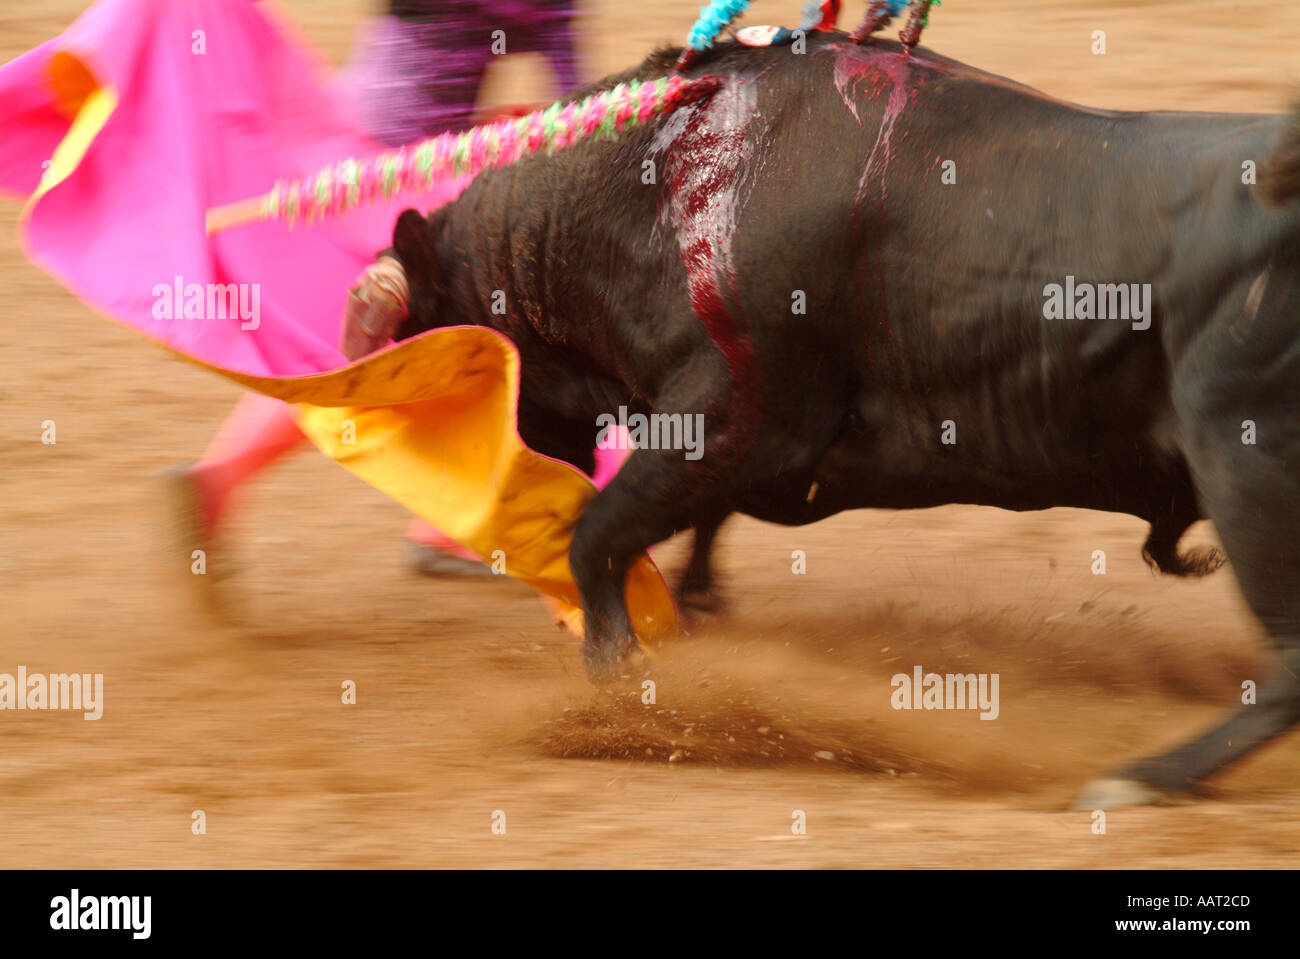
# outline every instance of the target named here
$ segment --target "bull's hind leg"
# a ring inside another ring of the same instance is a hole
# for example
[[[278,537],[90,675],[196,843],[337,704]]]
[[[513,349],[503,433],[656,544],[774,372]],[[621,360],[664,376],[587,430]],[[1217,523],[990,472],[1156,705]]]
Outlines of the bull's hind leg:
[[[1257,342],[1237,346],[1225,336],[1204,335],[1213,344],[1181,365],[1195,372],[1175,376],[1175,405],[1184,428],[1185,450],[1197,489],[1225,547],[1243,595],[1268,632],[1274,644],[1274,660],[1263,676],[1244,675],[1239,679],[1256,681],[1256,702],[1241,706],[1230,718],[1190,742],[1164,754],[1140,760],[1090,787],[1077,805],[1096,809],[1109,804],[1157,801],[1163,794],[1194,792],[1197,785],[1300,723],[1300,436],[1293,413],[1300,400],[1300,372],[1277,360],[1277,345],[1284,330],[1295,310],[1277,311],[1270,323],[1260,317]]]
[[[1076,805],[1081,808],[1102,808],[1111,805],[1157,802],[1172,795],[1194,793],[1203,781],[1291,729],[1300,719],[1300,565],[1300,524],[1295,523],[1296,504],[1300,502],[1300,485],[1275,476],[1269,482],[1231,483],[1209,499],[1209,506],[1244,595],[1272,638],[1275,647],[1272,663],[1261,676],[1243,675],[1241,681],[1254,680],[1257,688],[1255,703],[1240,706],[1228,719],[1188,743],[1166,753],[1141,759],[1088,787]],[[1228,476],[1220,474],[1219,483],[1228,484]]]
[[[1256,702],[1242,706],[1230,718],[1186,744],[1161,755],[1144,758],[1089,784],[1075,803],[1075,808],[1092,809],[1127,805],[1155,803],[1198,792],[1198,786],[1218,772],[1280,736],[1300,722],[1300,625],[1292,619],[1284,632],[1269,628],[1280,649],[1258,688]]]

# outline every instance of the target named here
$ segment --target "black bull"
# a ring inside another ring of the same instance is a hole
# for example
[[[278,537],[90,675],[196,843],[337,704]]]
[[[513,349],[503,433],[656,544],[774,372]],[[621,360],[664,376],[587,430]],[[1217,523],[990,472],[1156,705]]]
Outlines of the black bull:
[[[474,322],[506,332],[523,354],[521,429],[534,448],[589,468],[597,416],[618,411],[704,416],[704,455],[694,460],[677,450],[639,448],[577,521],[570,559],[586,613],[585,663],[596,678],[608,673],[633,643],[621,590],[630,562],[647,547],[691,526],[708,535],[730,511],[797,526],[855,507],[912,508],[968,502],[1021,510],[1068,506],[1132,513],[1152,523],[1146,556],[1166,572],[1207,572],[1215,556],[1179,557],[1175,544],[1197,518],[1213,519],[1246,599],[1274,641],[1277,657],[1254,703],[1182,748],[1131,764],[1102,784],[1089,802],[1141,801],[1187,790],[1300,720],[1300,204],[1300,122],[1288,116],[1104,112],[1078,108],[922,50],[909,60],[892,42],[855,46],[836,34],[810,37],[806,54],[725,44],[693,70],[723,78],[715,96],[615,142],[597,141],[481,176],[459,200],[425,220],[410,210],[397,223],[394,246],[413,284],[404,336],[436,326]],[[677,51],[666,51],[605,84],[666,73]],[[1051,286],[1074,286],[1078,318],[1061,318]],[[1125,283],[1129,302],[1105,287],[1090,311],[1081,289]]]

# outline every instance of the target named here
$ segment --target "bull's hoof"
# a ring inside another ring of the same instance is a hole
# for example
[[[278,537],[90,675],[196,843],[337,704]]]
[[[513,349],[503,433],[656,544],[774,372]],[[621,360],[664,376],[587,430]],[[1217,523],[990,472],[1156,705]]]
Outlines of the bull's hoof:
[[[608,686],[618,681],[636,665],[633,659],[640,659],[645,655],[640,652],[635,640],[630,639],[622,643],[611,642],[599,643],[588,640],[583,643],[583,662],[589,681],[598,686]]]
[[[726,617],[727,603],[721,594],[713,590],[682,590],[676,598],[682,623],[685,627],[700,628],[719,622]]]
[[[1071,810],[1106,810],[1128,806],[1157,805],[1163,806],[1190,803],[1198,797],[1192,792],[1174,792],[1159,789],[1134,778],[1111,777],[1094,780],[1086,785],[1071,806]]]

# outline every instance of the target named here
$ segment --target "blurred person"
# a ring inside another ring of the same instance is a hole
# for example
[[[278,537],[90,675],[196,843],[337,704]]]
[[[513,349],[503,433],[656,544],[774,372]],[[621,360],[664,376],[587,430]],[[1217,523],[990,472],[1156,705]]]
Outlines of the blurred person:
[[[386,15],[364,28],[362,41],[339,78],[355,99],[365,131],[390,147],[473,126],[475,106],[489,66],[504,45],[504,53],[529,52],[545,55],[553,73],[556,95],[580,85],[572,22],[575,13],[571,0],[390,0]],[[289,404],[257,393],[247,393],[223,423],[200,460],[165,471],[181,533],[187,543],[202,542],[210,549],[237,491],[256,474],[307,442]],[[490,575],[479,558],[416,516],[407,531],[411,567],[426,575]],[[602,486],[616,472],[625,453],[598,448],[595,480]]]

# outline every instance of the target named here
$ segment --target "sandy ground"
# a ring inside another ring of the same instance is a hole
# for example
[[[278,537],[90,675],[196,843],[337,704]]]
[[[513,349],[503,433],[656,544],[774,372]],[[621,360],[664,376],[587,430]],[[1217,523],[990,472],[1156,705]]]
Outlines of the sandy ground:
[[[107,705],[99,723],[72,713],[0,713],[0,866],[82,866],[1280,867],[1300,865],[1300,738],[1292,737],[1222,779],[1214,799],[1191,807],[1111,811],[1102,836],[1086,812],[1064,812],[1074,789],[1118,759],[1178,740],[1238,701],[1241,680],[1255,677],[1262,640],[1227,571],[1195,583],[1153,577],[1137,556],[1146,527],[1131,517],[1069,510],[1020,515],[962,506],[907,514],[865,511],[794,531],[741,519],[725,530],[718,553],[732,610],[728,621],[695,630],[656,671],[656,704],[643,705],[639,690],[598,692],[582,678],[575,643],[552,626],[529,590],[509,582],[432,582],[407,573],[402,561],[403,510],[309,450],[254,483],[227,534],[236,574],[221,586],[230,621],[216,624],[194,606],[184,570],[167,569],[156,470],[199,453],[239,392],[95,316],[23,259],[15,238],[16,210],[0,211],[0,458],[0,670],[104,672]],[[1050,0],[948,0],[926,37],[931,47],[1070,99],[1108,108],[1284,110],[1297,80],[1300,7],[1243,3]],[[697,2],[606,3],[589,18],[588,74],[624,67],[652,45],[684,36]],[[1001,716],[890,710],[889,675],[912,668],[1000,673]],[[56,0],[40,5],[0,2],[0,61],[59,32],[81,4]],[[334,60],[344,57],[362,5],[354,0],[298,0],[286,6]],[[525,58],[493,78],[488,100],[545,99],[547,77]],[[793,21],[798,2],[758,2],[748,23]],[[681,542],[655,551],[669,570],[681,560]],[[57,421],[58,445],[40,444],[41,421]],[[1094,29],[1107,30],[1108,55],[1090,54]],[[1091,574],[1093,549],[1107,551],[1107,575]],[[792,550],[807,552],[807,575],[792,574]],[[344,680],[357,683],[357,705],[339,702]],[[206,835],[191,834],[193,811],[206,813]],[[806,814],[807,835],[790,832],[797,810]],[[505,812],[506,834],[491,832],[496,810]]]

